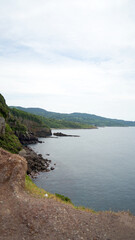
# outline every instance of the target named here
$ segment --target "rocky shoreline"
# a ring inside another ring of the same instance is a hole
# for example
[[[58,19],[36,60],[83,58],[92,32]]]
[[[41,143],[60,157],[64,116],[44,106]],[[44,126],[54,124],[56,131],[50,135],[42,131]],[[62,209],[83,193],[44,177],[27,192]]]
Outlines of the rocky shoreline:
[[[28,167],[27,170],[27,174],[34,178],[36,177],[38,173],[43,172],[47,172],[51,171],[55,169],[55,164],[52,165],[52,161],[46,158],[43,158],[42,154],[38,154],[32,150],[29,146],[29,144],[43,143],[41,142],[43,141],[39,141],[38,137],[37,137],[31,132],[24,136],[22,135],[19,139],[23,146],[23,148],[19,153],[19,155],[24,157],[26,159]],[[58,133],[54,133],[53,135],[59,137],[57,136],[65,137],[80,137],[77,135],[70,135],[64,134],[60,132],[56,132]],[[45,154],[48,156],[49,156],[49,154]]]
[[[43,158],[41,154],[38,154],[33,151],[30,147],[26,146],[25,146],[22,148],[24,149],[19,152],[19,155],[24,157],[27,161],[28,166],[27,173],[29,175],[33,178],[37,176],[36,175],[40,172],[48,172],[55,169],[54,166],[51,166],[50,168],[51,160],[45,159]],[[55,163],[54,165],[56,165]]]

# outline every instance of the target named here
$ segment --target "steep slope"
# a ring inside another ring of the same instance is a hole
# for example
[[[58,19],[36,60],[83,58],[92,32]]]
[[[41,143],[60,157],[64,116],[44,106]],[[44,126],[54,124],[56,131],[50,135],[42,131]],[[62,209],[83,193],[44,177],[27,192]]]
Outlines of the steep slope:
[[[0,240],[39,240],[65,240],[69,239],[74,240],[74,239],[79,240],[83,239],[86,240],[135,240],[135,216],[133,216],[123,212],[122,213],[104,212],[96,213],[83,211],[74,209],[71,205],[56,201],[56,200],[45,197],[41,199],[34,197],[26,192],[25,187],[25,176],[27,168],[26,160],[24,158],[17,155],[9,153],[0,148],[0,187],[1,191],[0,196]]]
[[[49,136],[53,133],[51,133],[51,129],[43,122],[41,118],[33,114],[27,113],[23,111],[13,108],[10,108],[10,110],[14,117],[15,118],[22,124],[26,126],[29,132],[31,132],[38,137],[44,137]]]
[[[135,121],[128,121],[113,119],[97,116],[92,114],[82,113],[60,114],[62,113],[60,113],[50,112],[40,108],[27,108],[17,107],[15,108],[20,109],[26,112],[29,112],[37,115],[46,117],[46,118],[59,120],[70,121],[83,124],[99,126],[135,126]]]
[[[34,143],[38,142],[38,137],[42,136],[43,137],[47,137],[45,136],[51,135],[51,129],[46,126],[42,122],[38,117],[31,114],[25,113],[20,112],[22,111],[16,110],[12,110],[8,107],[4,98],[0,93],[0,147],[2,147],[5,149],[14,153],[18,153],[22,147],[21,143],[23,144],[27,144]]]
[[[7,150],[12,152],[14,153],[18,153],[21,149],[22,147],[20,142],[17,136],[15,136],[14,132],[11,128],[8,122],[11,117],[10,114],[10,110],[6,104],[4,97],[0,94],[0,146]]]

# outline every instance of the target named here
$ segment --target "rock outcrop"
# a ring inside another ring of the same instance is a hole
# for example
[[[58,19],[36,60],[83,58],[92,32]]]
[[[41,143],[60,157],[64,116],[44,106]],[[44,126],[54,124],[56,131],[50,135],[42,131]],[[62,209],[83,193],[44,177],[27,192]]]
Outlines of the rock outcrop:
[[[25,125],[26,126],[29,133],[30,135],[30,133],[34,135],[33,136],[39,137],[43,137],[44,138],[48,136],[52,135],[51,129],[46,127],[42,125],[42,122],[39,122],[38,124],[38,122],[27,119],[23,119],[20,117],[19,119],[21,123]]]
[[[47,172],[51,170],[55,170],[54,169],[53,167],[49,168],[51,161],[52,160],[44,159],[41,154],[38,154],[33,151],[33,150],[28,147],[24,147],[24,149],[19,152],[19,155],[23,156],[27,161],[28,166],[27,173],[28,174],[32,176],[32,177],[36,176],[34,175],[40,172]]]
[[[15,154],[12,154],[8,152],[1,148],[0,149],[0,186],[4,184],[7,188],[7,189],[11,188],[13,192],[16,192],[24,188],[25,180],[25,176],[27,169],[27,163],[25,159],[25,158]]]
[[[43,138],[46,137],[53,135],[52,134],[51,129],[47,128],[43,127],[45,128],[41,128],[39,129],[37,128],[35,132],[35,135],[42,138],[43,136]]]
[[[53,135],[63,137],[79,137],[79,135],[73,135],[65,134],[61,132],[56,132],[58,133],[53,133]]]
[[[5,119],[2,117],[0,117],[0,136],[5,134]]]
[[[27,132],[25,134],[21,134],[17,135],[17,133],[16,136],[18,136],[19,140],[20,140],[21,144],[25,145],[38,143],[38,139],[33,133]]]

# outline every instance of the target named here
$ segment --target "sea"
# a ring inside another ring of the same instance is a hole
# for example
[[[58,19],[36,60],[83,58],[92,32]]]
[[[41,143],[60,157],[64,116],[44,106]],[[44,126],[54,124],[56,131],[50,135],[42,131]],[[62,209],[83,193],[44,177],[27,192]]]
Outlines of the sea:
[[[106,128],[90,129],[58,129],[52,130],[52,133],[59,132],[71,135],[79,135],[79,137],[58,137],[54,136],[47,138],[40,138],[41,143],[30,145],[33,150],[44,157],[52,161],[51,166],[55,168],[53,171],[40,173],[34,181],[38,186],[49,192],[61,194],[69,197],[75,206],[82,206],[90,208],[96,211],[103,211],[107,210],[114,211],[129,211],[135,216],[135,127],[104,127]]]

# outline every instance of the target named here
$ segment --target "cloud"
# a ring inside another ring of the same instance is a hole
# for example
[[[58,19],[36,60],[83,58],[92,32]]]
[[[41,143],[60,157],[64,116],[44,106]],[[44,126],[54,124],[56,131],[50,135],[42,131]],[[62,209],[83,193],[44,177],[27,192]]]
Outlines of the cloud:
[[[135,83],[135,73],[134,69],[135,63],[135,30],[134,1],[130,0],[100,0],[84,0],[68,0],[70,1],[60,0],[56,1],[52,0],[32,0],[26,1],[16,0],[12,0],[5,2],[0,0],[1,7],[0,10],[0,68],[1,90],[7,97],[11,101],[11,96],[27,96],[27,101],[29,96],[41,96],[42,101],[47,103],[44,108],[50,107],[54,111],[82,111],[91,112],[105,116],[135,119],[132,107],[135,103],[134,95]],[[21,98],[17,97],[22,105],[25,104],[24,97]],[[124,115],[122,109],[127,106]],[[30,97],[30,104],[34,103]],[[127,105],[130,104],[129,111]]]

